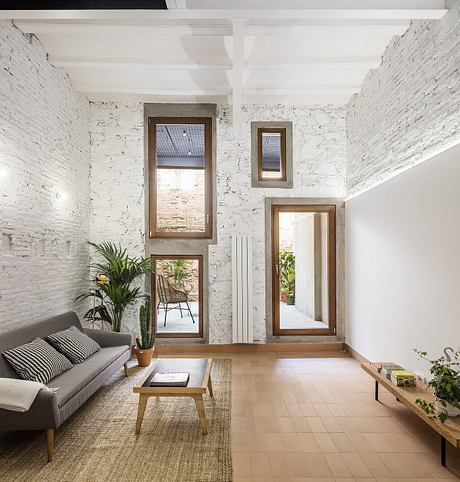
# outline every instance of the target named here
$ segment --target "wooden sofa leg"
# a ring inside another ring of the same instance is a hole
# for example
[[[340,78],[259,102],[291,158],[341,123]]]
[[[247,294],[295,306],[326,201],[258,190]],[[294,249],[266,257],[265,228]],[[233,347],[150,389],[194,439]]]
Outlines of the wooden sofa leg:
[[[54,435],[54,429],[48,429],[47,432],[47,448],[48,462],[51,462],[53,458]]]
[[[126,377],[130,376],[128,374],[128,367],[127,363],[124,363],[124,369],[125,375]]]

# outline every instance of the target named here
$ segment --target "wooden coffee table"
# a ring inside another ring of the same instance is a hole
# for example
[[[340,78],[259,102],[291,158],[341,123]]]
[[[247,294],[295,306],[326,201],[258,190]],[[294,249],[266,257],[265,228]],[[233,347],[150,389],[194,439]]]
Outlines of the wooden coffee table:
[[[194,399],[200,422],[203,435],[207,435],[207,427],[203,399],[203,395],[208,390],[212,398],[213,394],[210,372],[212,364],[212,359],[189,358],[161,358],[154,361],[147,377],[139,384],[133,387],[134,393],[139,393],[138,412],[136,426],[136,434],[140,433],[140,429],[142,424],[148,399],[153,396],[158,397],[190,397]],[[149,383],[157,371],[162,372],[189,372],[190,376],[189,381],[186,387],[150,387]]]

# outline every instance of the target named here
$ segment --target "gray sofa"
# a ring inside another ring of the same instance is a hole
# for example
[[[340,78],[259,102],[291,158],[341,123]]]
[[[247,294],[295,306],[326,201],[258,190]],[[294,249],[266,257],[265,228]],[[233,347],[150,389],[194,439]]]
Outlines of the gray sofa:
[[[90,330],[84,329],[85,333],[97,342],[103,348],[82,362],[48,382],[48,387],[60,387],[56,392],[40,391],[30,409],[26,412],[16,412],[8,410],[0,409],[0,430],[5,431],[32,430],[47,430],[48,461],[52,461],[53,453],[54,430],[66,420],[105,383],[107,379],[124,366],[126,376],[128,375],[127,363],[131,355],[131,339],[130,335],[106,331]],[[82,329],[79,319],[74,312],[69,312],[20,328],[0,333],[0,353],[30,341],[37,337],[43,338],[48,335],[73,326]],[[0,354],[0,377],[7,378],[20,378],[4,358]]]

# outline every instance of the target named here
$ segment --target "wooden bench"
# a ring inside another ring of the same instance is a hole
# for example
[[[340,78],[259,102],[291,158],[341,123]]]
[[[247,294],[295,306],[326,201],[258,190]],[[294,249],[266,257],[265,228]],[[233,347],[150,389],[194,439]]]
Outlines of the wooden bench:
[[[424,399],[430,402],[434,401],[434,396],[432,391],[428,390],[418,382],[418,386],[410,388],[400,387],[396,386],[384,376],[379,373],[376,367],[370,363],[361,363],[362,369],[375,379],[375,400],[379,401],[379,383],[395,396],[397,400],[403,404],[425,422],[441,436],[441,465],[446,467],[446,440],[456,448],[460,448],[460,417],[454,418],[449,418],[444,424],[437,420],[429,417],[415,402],[419,398]]]

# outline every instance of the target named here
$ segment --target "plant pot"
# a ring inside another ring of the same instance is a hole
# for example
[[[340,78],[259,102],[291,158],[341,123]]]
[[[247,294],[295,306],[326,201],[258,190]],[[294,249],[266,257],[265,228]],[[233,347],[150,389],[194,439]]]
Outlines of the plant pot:
[[[287,297],[286,300],[286,304],[289,305],[294,305],[295,303],[295,297]]]
[[[139,366],[143,367],[147,367],[150,365],[152,358],[154,350],[154,347],[147,349],[142,349],[136,346],[134,348],[134,352],[136,356],[138,363]]]
[[[460,409],[454,406],[447,402],[446,403],[446,407],[444,407],[440,404],[438,400],[435,401],[435,406],[438,411],[443,411],[445,410],[449,418],[450,417],[456,417],[460,415]]]
[[[281,301],[284,303],[286,303],[287,295],[284,291],[282,294],[281,292]]]

